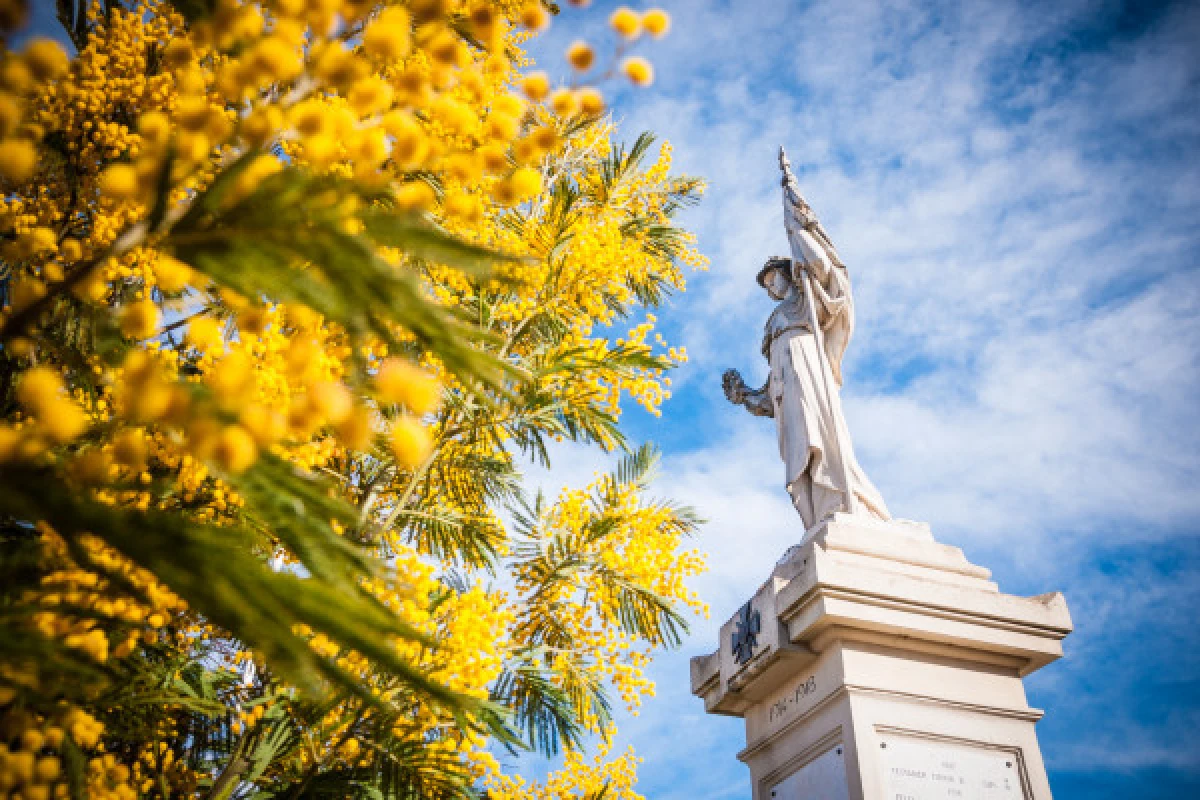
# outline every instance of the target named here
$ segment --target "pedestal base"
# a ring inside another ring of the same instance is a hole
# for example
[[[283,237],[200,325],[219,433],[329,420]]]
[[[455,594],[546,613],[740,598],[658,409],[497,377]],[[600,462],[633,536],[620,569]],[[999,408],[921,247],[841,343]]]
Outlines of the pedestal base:
[[[984,798],[1051,798],[1033,725],[1043,713],[1028,706],[1021,678],[1061,656],[1061,641],[1072,629],[1062,594],[1023,598],[999,593],[987,570],[969,563],[959,549],[936,543],[926,526],[838,515],[810,532],[801,545],[791,548],[746,607],[722,627],[720,650],[692,660],[692,692],[704,699],[706,711],[745,718],[747,747],[737,756],[750,766],[754,800]]]

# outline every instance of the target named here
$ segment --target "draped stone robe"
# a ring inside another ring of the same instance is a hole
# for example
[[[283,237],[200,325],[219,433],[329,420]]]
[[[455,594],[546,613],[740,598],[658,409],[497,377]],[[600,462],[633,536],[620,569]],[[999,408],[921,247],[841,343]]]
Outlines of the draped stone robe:
[[[768,384],[761,391],[747,395],[747,407],[754,413],[776,419],[780,454],[786,466],[785,485],[807,529],[835,512],[847,510],[845,475],[863,513],[886,520],[891,518],[884,501],[855,458],[838,391],[841,381],[841,359],[853,328],[853,310],[848,274],[811,231],[800,225],[788,225],[793,254],[792,286],[766,322],[762,350],[770,365]],[[801,265],[806,266],[813,278],[811,286],[824,339],[825,353],[819,352],[802,283]],[[829,369],[832,380],[827,380],[821,371]],[[793,216],[788,222],[803,221]]]

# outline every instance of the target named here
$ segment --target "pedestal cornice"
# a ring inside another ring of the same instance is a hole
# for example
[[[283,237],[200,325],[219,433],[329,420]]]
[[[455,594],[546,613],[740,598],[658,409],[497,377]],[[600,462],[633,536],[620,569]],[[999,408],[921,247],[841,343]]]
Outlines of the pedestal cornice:
[[[1061,593],[1022,597],[1000,593],[986,569],[970,564],[959,549],[935,542],[926,527],[910,523],[882,523],[838,514],[809,533],[800,545],[791,549],[750,601],[761,613],[763,622],[759,645],[745,663],[736,663],[731,646],[736,616],[723,625],[719,651],[692,660],[692,692],[705,699],[706,711],[739,716],[773,688],[772,673],[791,675],[836,642],[851,641],[942,658],[979,662],[1024,676],[1062,656],[1061,640],[1073,629],[1069,613]]]

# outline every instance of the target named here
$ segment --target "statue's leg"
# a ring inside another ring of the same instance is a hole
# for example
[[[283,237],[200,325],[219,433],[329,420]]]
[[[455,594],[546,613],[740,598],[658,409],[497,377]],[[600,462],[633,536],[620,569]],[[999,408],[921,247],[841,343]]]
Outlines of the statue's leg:
[[[847,510],[846,493],[839,484],[836,470],[840,473],[840,465],[830,463],[830,458],[837,458],[837,449],[824,447],[824,443],[835,441],[827,426],[818,424],[817,428],[821,431],[818,441],[823,444],[811,447],[809,460],[805,472],[809,482],[808,500],[813,522],[808,527],[820,522],[836,513]],[[816,397],[818,403],[829,398],[819,395]]]

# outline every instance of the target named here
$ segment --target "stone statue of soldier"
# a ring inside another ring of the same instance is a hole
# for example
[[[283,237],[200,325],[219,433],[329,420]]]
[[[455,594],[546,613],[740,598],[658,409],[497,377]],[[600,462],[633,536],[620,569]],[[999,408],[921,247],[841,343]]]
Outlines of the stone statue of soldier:
[[[762,351],[769,364],[769,377],[763,388],[751,390],[736,370],[727,370],[722,377],[725,397],[756,415],[775,418],[780,452],[786,467],[785,485],[807,530],[836,512],[864,514],[884,520],[891,519],[884,501],[855,458],[838,393],[842,382],[841,360],[855,325],[849,273],[803,196],[781,148],[780,161],[783,172],[784,218],[793,257],[770,257],[759,271],[756,280],[778,304],[766,322]]]

